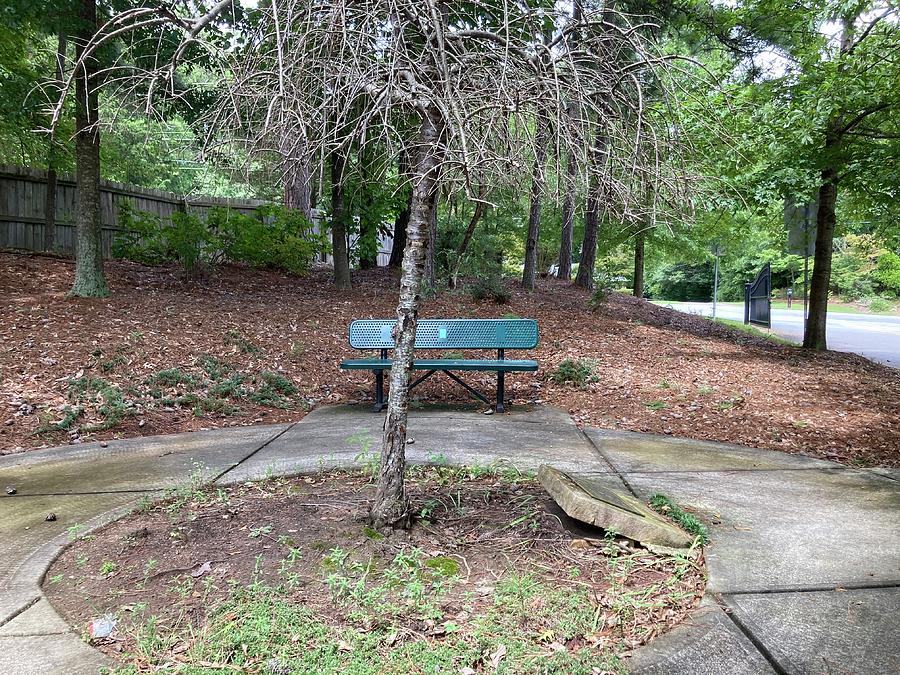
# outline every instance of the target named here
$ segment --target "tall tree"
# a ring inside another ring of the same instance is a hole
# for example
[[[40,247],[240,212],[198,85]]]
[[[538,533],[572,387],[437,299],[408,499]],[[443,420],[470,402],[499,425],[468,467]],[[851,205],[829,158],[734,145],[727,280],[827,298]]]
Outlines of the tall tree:
[[[344,290],[351,288],[351,281],[347,229],[348,216],[345,201],[345,180],[346,156],[343,150],[339,148],[332,152],[330,160],[331,194],[331,226],[333,266],[334,272],[333,276],[335,287]]]
[[[100,142],[98,89],[100,84],[97,77],[98,67],[96,57],[86,51],[97,29],[97,11],[96,0],[77,0],[79,33],[75,48],[76,71],[75,76],[75,144],[77,205],[76,210],[76,253],[75,276],[70,295],[81,297],[105,297],[109,292],[103,268],[102,245],[102,234],[100,218]]]
[[[544,191],[544,176],[547,157],[547,146],[549,142],[549,122],[542,110],[537,114],[534,147],[534,159],[531,180],[530,202],[523,271],[522,284],[526,290],[534,290],[537,264],[537,251],[540,234],[541,216],[541,201]]]

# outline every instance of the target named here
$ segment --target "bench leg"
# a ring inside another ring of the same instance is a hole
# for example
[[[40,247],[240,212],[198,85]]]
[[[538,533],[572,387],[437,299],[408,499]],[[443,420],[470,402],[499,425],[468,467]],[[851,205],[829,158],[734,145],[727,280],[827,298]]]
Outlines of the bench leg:
[[[498,371],[497,376],[496,412],[500,413],[504,412],[504,395],[505,373],[504,371]]]
[[[375,370],[375,402],[372,409],[372,412],[381,412],[385,408],[383,384],[384,384],[384,370]]]

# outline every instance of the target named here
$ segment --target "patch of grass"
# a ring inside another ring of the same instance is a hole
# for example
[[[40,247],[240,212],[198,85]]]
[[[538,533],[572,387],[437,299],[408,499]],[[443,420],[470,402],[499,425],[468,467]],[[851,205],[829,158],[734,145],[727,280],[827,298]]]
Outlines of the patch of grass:
[[[669,517],[681,526],[684,530],[698,538],[701,544],[705,544],[709,542],[708,528],[694,515],[684,511],[665,495],[658,493],[652,496],[650,500],[650,506],[657,511]]]
[[[645,407],[651,410],[661,410],[666,408],[669,406],[666,402],[658,400],[654,400],[649,402],[645,404]]]
[[[455,359],[457,360],[466,358],[463,353],[456,351],[445,351],[441,356],[442,359]]]
[[[237,347],[241,352],[249,354],[258,354],[261,350],[238,331],[236,329],[232,329],[227,331],[224,338],[224,343],[229,346]]]
[[[285,398],[292,397],[298,394],[298,389],[292,381],[280,374],[270,371],[261,371],[255,380],[257,386],[256,390],[246,394],[247,399],[259,404],[280,408],[288,408],[290,403]]]
[[[181,385],[189,389],[195,388],[198,383],[196,378],[188,373],[177,367],[173,367],[159,371],[146,378],[145,383],[151,386],[156,386],[173,387]]]
[[[70,380],[68,394],[70,400],[77,403],[98,402],[97,411],[104,418],[102,423],[83,429],[88,432],[106,430],[119,424],[126,415],[133,414],[132,406],[125,398],[121,390],[102,379],[85,376]]]
[[[752,325],[745,324],[740,321],[719,318],[713,319],[709,318],[709,320],[734,329],[752,336],[762,338],[777,344],[788,346],[796,346],[794,342],[785,339],[773,334],[760,329]]]
[[[197,365],[213,382],[218,382],[232,371],[232,367],[225,362],[214,356],[203,354],[197,360]]]
[[[708,384],[702,383],[698,385],[697,390],[700,395],[709,395],[714,392],[714,388]]]
[[[591,383],[597,382],[599,378],[594,374],[595,367],[594,362],[588,359],[564,359],[549,375],[549,379],[556,384],[569,384],[573,386],[581,388]]]
[[[208,391],[211,396],[217,398],[240,398],[246,396],[246,391],[243,385],[246,381],[246,377],[239,373],[234,373],[226,378],[215,382],[210,386]]]
[[[60,431],[66,431],[74,427],[78,418],[83,412],[83,407],[79,406],[72,407],[67,405],[62,408],[62,419],[55,421],[45,416],[38,428],[34,431],[35,435]]]
[[[99,571],[100,576],[104,577],[108,577],[114,573],[117,568],[116,563],[112,561],[106,560],[101,565]]]

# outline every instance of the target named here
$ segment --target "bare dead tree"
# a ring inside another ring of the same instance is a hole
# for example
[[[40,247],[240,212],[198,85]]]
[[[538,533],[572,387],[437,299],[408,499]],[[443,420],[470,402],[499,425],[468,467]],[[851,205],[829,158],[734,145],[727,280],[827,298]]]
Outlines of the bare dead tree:
[[[636,174],[651,175],[660,183],[671,180],[654,166],[641,166],[642,147],[659,142],[647,129],[641,86],[665,60],[654,55],[632,18],[608,10],[585,9],[577,21],[538,3],[450,2],[441,0],[272,0],[257,12],[243,49],[202,43],[202,32],[222,3],[217,3],[198,19],[184,19],[168,5],[131,10],[109,22],[96,37],[96,44],[135,25],[165,25],[183,34],[183,44],[213,52],[221,65],[220,102],[202,122],[209,131],[208,143],[228,144],[250,158],[271,152],[272,138],[303,138],[310,157],[333,157],[352,143],[386,154],[375,166],[388,167],[401,152],[409,155],[408,182],[412,189],[403,260],[389,395],[382,447],[379,486],[370,513],[377,528],[405,527],[413,514],[404,483],[409,376],[437,186],[449,194],[461,191],[475,199],[482,184],[491,190],[518,189],[533,172],[536,148],[547,147],[547,160],[558,176],[562,158],[577,156],[578,175],[608,219],[632,219],[639,200],[633,195]],[[165,85],[176,65],[169,64],[139,75]],[[601,134],[606,142],[590,154],[581,141]],[[569,101],[579,101],[576,115],[567,110]],[[548,133],[547,144],[534,134]],[[176,61],[190,50],[177,50]],[[547,125],[535,123],[543,115]],[[577,32],[577,44],[568,44]]]

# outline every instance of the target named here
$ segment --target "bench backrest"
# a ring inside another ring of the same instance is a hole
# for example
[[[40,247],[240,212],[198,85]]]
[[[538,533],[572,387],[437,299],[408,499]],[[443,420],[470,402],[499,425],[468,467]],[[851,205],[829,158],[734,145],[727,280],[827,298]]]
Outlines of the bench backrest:
[[[538,343],[537,321],[531,319],[420,319],[417,324],[415,347],[419,349],[533,349]],[[351,347],[359,349],[392,349],[395,345],[391,332],[397,320],[354,320],[349,327],[349,340]]]

